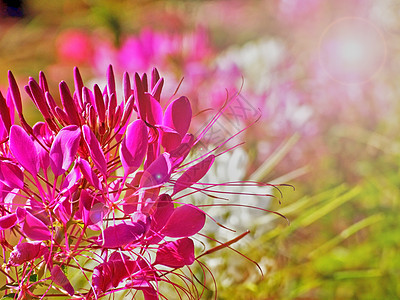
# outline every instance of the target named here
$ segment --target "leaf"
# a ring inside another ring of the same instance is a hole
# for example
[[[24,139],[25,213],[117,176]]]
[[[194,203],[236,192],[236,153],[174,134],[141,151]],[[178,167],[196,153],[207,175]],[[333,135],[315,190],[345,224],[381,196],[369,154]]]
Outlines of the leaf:
[[[39,170],[39,158],[33,141],[32,140],[22,127],[17,125],[13,125],[10,130],[10,148],[12,153],[18,162],[30,173],[35,176],[36,176]]]
[[[16,299],[18,294],[16,293],[10,293],[5,295],[0,299]]]
[[[50,158],[51,168],[55,176],[57,177],[65,173],[68,169],[73,161],[78,149],[80,141],[81,133],[79,127],[75,125],[71,125],[61,129],[55,138],[51,147],[50,152]]]
[[[37,282],[38,280],[38,275],[36,274],[34,274],[30,276],[29,279],[30,282]]]
[[[12,288],[11,289],[15,288],[13,287],[17,287],[20,285],[17,283],[10,283],[6,284],[1,287],[0,286],[0,291],[4,291],[4,290]]]

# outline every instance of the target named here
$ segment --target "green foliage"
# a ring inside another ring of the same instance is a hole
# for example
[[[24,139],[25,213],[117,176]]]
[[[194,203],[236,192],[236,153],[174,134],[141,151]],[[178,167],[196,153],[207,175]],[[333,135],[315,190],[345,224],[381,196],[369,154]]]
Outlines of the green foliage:
[[[15,299],[17,295],[16,293],[10,293],[5,295],[0,299]]]

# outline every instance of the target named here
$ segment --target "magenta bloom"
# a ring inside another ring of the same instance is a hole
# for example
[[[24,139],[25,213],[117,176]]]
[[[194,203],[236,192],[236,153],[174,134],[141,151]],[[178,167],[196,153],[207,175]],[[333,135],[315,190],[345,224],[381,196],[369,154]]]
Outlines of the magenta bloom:
[[[32,77],[24,89],[44,118],[31,127],[24,118],[21,93],[13,74],[9,72],[9,88],[5,99],[0,92],[0,131],[2,139],[0,146],[0,240],[5,241],[11,233],[20,239],[15,246],[3,242],[3,263],[12,270],[8,277],[9,283],[33,297],[45,297],[51,290],[85,299],[97,299],[125,289],[141,291],[146,299],[161,299],[160,284],[171,283],[169,276],[177,269],[191,266],[196,260],[193,237],[205,226],[206,214],[200,208],[184,201],[183,193],[188,189],[199,189],[196,183],[204,177],[214,161],[215,155],[209,153],[191,162],[183,163],[198,140],[189,132],[192,116],[190,100],[183,96],[164,104],[161,93],[164,80],[155,68],[150,76],[135,74],[132,82],[128,73],[124,74],[122,97],[118,97],[112,66],[107,69],[107,85],[103,91],[96,85],[91,89],[85,87],[78,69],[74,70],[74,92],[62,81],[59,86],[59,103],[50,93],[44,73],[40,72],[38,83]],[[77,286],[70,276],[70,269],[76,270],[89,282],[86,287]],[[180,289],[186,293],[192,293],[188,287],[193,279],[185,278]],[[20,125],[14,124],[13,117],[16,110]]]

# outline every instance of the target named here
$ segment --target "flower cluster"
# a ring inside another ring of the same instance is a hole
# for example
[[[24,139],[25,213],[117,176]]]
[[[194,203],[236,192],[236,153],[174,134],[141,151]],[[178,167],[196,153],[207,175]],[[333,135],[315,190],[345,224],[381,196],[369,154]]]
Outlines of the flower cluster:
[[[0,270],[7,278],[3,290],[19,299],[68,295],[83,299],[97,299],[116,292],[136,294],[140,290],[146,299],[167,299],[158,285],[163,282],[170,283],[178,295],[190,298],[200,298],[199,291],[191,289],[189,283],[193,283],[194,276],[176,271],[196,261],[192,236],[198,233],[205,225],[206,213],[194,205],[182,202],[184,189],[202,190],[194,185],[204,177],[214,161],[215,155],[207,153],[190,162],[185,161],[191,150],[211,126],[215,119],[196,138],[188,132],[192,117],[191,103],[185,96],[168,102],[162,108],[161,93],[164,81],[155,68],[150,76],[135,74],[132,82],[127,72],[123,77],[123,96],[119,103],[113,69],[110,65],[107,72],[107,84],[103,91],[95,84],[92,90],[85,86],[78,69],[74,69],[75,90],[72,94],[64,80],[59,85],[61,107],[50,93],[45,75],[40,71],[38,82],[31,78],[24,89],[45,119],[31,127],[24,117],[20,91],[12,72],[8,74],[9,88],[5,98],[0,92],[0,238],[3,264]],[[86,286],[76,288],[67,271],[73,269],[86,281]],[[169,276],[177,276],[181,284],[171,280]],[[19,118],[19,126],[14,121],[15,111]]]

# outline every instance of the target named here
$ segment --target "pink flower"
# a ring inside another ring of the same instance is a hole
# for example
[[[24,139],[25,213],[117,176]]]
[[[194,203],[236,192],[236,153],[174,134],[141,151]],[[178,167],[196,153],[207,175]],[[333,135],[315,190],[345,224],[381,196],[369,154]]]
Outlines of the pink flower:
[[[61,33],[58,37],[56,42],[57,50],[58,55],[61,60],[66,61],[72,64],[79,64],[79,65],[90,62],[93,56],[93,48],[90,35],[82,31],[74,29],[70,29]]]
[[[78,293],[88,299],[99,298],[123,289],[135,289],[143,292],[146,299],[155,299],[159,297],[157,286],[162,282],[168,282],[169,269],[193,265],[195,260],[193,236],[200,232],[206,221],[206,213],[194,205],[182,202],[176,195],[190,188],[196,189],[197,182],[205,176],[217,156],[209,153],[189,162],[184,162],[191,150],[208,129],[204,130],[197,139],[189,133],[192,117],[192,108],[188,97],[179,97],[168,104],[161,103],[161,94],[164,81],[155,68],[150,76],[135,74],[132,83],[128,74],[124,73],[123,94],[119,102],[113,69],[110,65],[107,71],[107,85],[103,92],[96,84],[92,90],[85,87],[78,69],[74,69],[74,92],[63,80],[59,85],[60,107],[48,89],[46,77],[40,72],[38,82],[31,78],[25,89],[44,119],[31,127],[24,118],[21,95],[14,76],[9,72],[9,97],[14,105],[0,97],[0,123],[4,138],[0,146],[0,183],[2,187],[0,197],[0,238],[4,239],[10,230],[21,240],[13,249],[7,262],[9,266],[23,265],[23,271],[12,284],[24,291],[34,291],[38,281],[59,286],[65,294],[72,296]],[[86,287],[72,286],[68,273],[63,271],[69,268],[78,269],[89,283]],[[15,106],[21,126],[14,124],[11,117]],[[35,261],[40,259],[48,266],[45,273]],[[37,282],[27,282],[26,277],[34,274],[39,277]],[[2,243],[4,251],[9,251],[6,243]],[[185,286],[192,283],[188,278]]]

